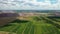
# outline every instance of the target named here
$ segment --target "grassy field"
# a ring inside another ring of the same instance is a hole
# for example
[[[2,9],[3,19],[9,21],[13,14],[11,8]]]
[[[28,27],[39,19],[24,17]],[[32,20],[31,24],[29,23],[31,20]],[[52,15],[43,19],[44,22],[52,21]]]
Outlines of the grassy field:
[[[2,27],[0,27],[0,34],[60,34],[60,20],[59,22],[60,18],[55,18],[51,19],[53,18],[44,17],[40,16],[42,17],[39,16],[37,17],[28,17],[31,19],[25,20],[20,20],[18,19],[14,21],[9,24]]]

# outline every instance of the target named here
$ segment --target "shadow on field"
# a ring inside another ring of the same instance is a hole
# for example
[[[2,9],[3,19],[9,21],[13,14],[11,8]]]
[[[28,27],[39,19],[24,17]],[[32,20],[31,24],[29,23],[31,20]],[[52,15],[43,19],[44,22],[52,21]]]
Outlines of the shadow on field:
[[[53,17],[49,16],[51,17],[48,16],[47,18],[51,19],[57,22],[60,22],[60,20],[56,20],[56,19],[60,19],[60,16],[56,17],[58,16],[51,16]]]
[[[9,23],[26,23],[30,21],[26,20],[21,20],[17,19],[11,22]]]
[[[14,25],[10,24],[6,24],[8,25],[0,26],[0,28],[2,28],[12,26]]]
[[[33,19],[37,21],[41,21],[41,20],[44,20],[45,23],[48,23],[53,25],[60,29],[60,25],[56,23],[52,22],[56,20],[50,21],[50,20],[46,19],[44,17],[41,17],[39,18],[39,17],[35,17]],[[53,18],[60,19],[60,17],[55,17],[55,16],[51,17],[50,16],[46,18],[53,19]],[[57,22],[60,22],[57,20]],[[42,18],[40,19],[40,18]]]
[[[17,19],[13,21],[8,24],[4,25],[5,26],[0,26],[0,28],[2,28],[12,26],[15,24],[13,23],[19,23],[17,24],[23,23],[27,23],[31,21],[25,20],[21,20]]]
[[[60,25],[58,24],[47,20],[46,23],[52,24],[53,25],[60,29]]]
[[[60,29],[60,25],[58,24],[56,23],[58,22],[55,23],[46,19],[46,23],[52,24],[53,25]],[[59,19],[60,17],[48,17],[51,19],[55,18]]]

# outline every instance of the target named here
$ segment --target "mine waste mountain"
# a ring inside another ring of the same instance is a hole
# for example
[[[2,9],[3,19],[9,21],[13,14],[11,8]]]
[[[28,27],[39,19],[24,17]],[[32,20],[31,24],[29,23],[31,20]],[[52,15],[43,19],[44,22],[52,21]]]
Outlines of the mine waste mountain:
[[[11,21],[16,20],[19,15],[13,11],[11,11],[5,10],[7,11],[4,10],[2,11],[0,11],[0,26],[3,26],[10,23]]]

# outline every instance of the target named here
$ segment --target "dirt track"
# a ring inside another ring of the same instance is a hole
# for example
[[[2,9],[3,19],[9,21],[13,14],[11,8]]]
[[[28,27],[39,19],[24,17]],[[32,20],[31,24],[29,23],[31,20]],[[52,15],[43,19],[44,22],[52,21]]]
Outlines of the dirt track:
[[[9,34],[11,32],[0,31],[0,34]],[[11,34],[15,34],[17,33],[13,33]]]

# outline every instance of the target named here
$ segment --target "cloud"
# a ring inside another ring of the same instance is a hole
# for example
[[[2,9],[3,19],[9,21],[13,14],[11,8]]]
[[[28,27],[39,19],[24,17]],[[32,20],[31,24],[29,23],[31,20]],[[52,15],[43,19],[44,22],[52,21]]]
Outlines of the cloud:
[[[44,9],[48,10],[52,9],[53,11],[55,9],[56,10],[60,9],[60,3],[59,5],[60,1],[60,0],[55,1],[49,0],[45,0],[37,2],[39,1],[37,0],[0,0],[0,10],[41,10],[39,9],[44,10]],[[53,3],[52,4],[52,2],[53,2]],[[55,2],[57,3],[54,3]]]

